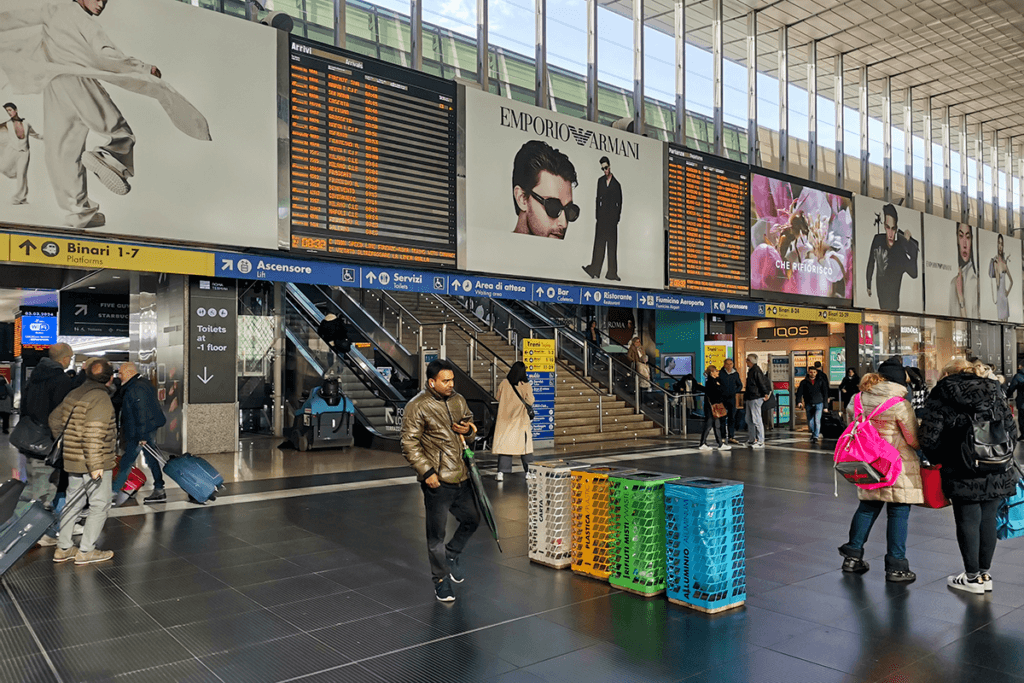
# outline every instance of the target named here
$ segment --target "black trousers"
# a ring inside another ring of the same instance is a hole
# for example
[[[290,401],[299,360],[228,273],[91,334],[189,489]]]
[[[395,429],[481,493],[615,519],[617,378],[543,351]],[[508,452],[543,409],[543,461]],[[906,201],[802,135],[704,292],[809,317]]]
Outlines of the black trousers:
[[[724,403],[727,412],[725,416],[720,419],[721,430],[722,438],[735,438],[736,422],[736,407],[735,396],[726,396]]]
[[[469,539],[479,525],[480,517],[471,488],[470,483],[467,481],[460,485],[441,484],[439,488],[433,489],[421,482],[425,502],[427,547],[432,576],[436,582],[449,574],[447,554],[458,555],[463,551]],[[449,511],[460,524],[450,542],[444,544]]]
[[[722,445],[724,440],[719,425],[719,419],[713,417],[710,406],[705,405],[705,415],[703,429],[700,444],[702,445],[707,443],[708,434],[713,430],[718,445]]]
[[[9,432],[10,424],[10,419],[11,413],[7,412],[0,412],[0,422],[2,422],[2,432],[6,434]]]
[[[606,226],[597,224],[592,259],[589,269],[599,276],[604,262],[606,248],[608,256],[608,264],[607,277],[617,276],[617,224]]]
[[[998,499],[981,502],[964,502],[953,499],[952,503],[955,522],[957,539],[966,572],[971,574],[990,569],[997,541],[997,513],[1002,501]]]

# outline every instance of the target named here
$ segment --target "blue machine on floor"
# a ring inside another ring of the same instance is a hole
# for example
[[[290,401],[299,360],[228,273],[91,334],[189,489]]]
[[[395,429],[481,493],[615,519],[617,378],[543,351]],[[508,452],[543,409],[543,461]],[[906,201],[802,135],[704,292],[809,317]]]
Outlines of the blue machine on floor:
[[[342,392],[340,380],[335,377],[324,378],[321,386],[315,387],[302,405],[295,413],[290,438],[291,443],[300,451],[306,451],[312,448],[323,447],[344,447],[353,445],[354,441],[353,435],[354,405]]]

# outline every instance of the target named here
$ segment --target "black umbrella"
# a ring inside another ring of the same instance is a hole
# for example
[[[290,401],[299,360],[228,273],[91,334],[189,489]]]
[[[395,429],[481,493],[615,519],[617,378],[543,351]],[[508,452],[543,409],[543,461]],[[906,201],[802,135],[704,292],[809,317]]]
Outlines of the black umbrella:
[[[501,548],[492,506],[484,489],[483,482],[476,463],[474,452],[467,446],[464,438],[460,434],[460,440],[463,446],[463,455],[469,472],[470,482],[478,508],[499,548],[499,552],[503,552]]]

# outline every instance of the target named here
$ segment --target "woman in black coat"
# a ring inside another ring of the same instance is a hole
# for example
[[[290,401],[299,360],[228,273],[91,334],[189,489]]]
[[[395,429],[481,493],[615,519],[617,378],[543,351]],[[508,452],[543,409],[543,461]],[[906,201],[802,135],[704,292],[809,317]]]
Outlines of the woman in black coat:
[[[849,403],[855,394],[859,392],[860,378],[855,368],[849,367],[846,374],[839,386],[843,410],[845,412]]]
[[[721,451],[731,450],[731,446],[724,443],[720,429],[720,420],[713,416],[712,405],[724,403],[724,395],[719,376],[719,370],[712,365],[707,368],[705,375],[705,383],[703,387],[694,381],[694,391],[704,391],[704,423],[699,448],[703,451],[709,451],[713,448],[707,444],[708,435],[713,428],[717,444],[717,448]]]
[[[1001,421],[1009,438],[1016,443],[1017,429],[1008,406],[997,381],[976,376],[974,367],[962,359],[948,364],[943,370],[943,377],[932,390],[920,412],[919,442],[925,455],[932,463],[941,465],[942,488],[953,505],[957,539],[966,571],[958,575],[948,577],[947,584],[954,589],[980,594],[992,590],[991,564],[996,544],[997,514],[1001,501],[1016,491],[1017,473],[1012,466],[1001,472],[981,474],[968,465],[964,455],[964,445],[975,418]]]

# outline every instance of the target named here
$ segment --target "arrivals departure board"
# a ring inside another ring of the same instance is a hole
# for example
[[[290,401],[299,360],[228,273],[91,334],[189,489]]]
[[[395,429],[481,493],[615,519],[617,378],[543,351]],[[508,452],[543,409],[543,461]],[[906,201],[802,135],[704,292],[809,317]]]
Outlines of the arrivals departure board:
[[[711,295],[749,295],[748,219],[749,207],[749,167],[724,159],[669,146],[668,187],[667,279],[669,288]]]
[[[316,43],[290,38],[289,66],[291,161],[291,243],[293,250],[342,258],[384,260],[454,268],[456,264],[455,182],[456,178],[456,83]]]

